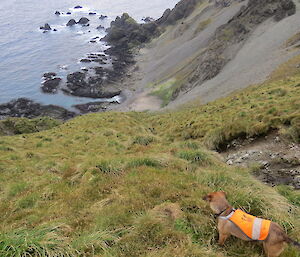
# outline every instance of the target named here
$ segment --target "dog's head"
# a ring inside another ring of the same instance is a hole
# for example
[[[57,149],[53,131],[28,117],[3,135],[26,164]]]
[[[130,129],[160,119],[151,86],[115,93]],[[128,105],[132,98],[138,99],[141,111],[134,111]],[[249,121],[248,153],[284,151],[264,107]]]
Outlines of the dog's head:
[[[227,194],[223,191],[219,191],[217,192],[213,192],[208,194],[203,197],[203,200],[208,202],[209,203],[211,208],[215,213],[219,213],[224,207],[224,206],[228,205],[228,203],[226,197]]]
[[[225,198],[226,200],[226,194],[227,196],[226,192],[222,191],[217,191],[219,192],[213,192],[208,194],[203,197],[203,200],[209,202],[209,203],[219,199],[222,198],[220,199],[224,198],[223,199]]]

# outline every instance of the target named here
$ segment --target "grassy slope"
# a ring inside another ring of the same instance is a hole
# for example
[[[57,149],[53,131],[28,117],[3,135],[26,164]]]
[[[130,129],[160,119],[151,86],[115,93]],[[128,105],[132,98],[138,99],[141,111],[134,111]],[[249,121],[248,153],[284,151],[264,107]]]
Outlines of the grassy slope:
[[[275,127],[295,141],[299,141],[300,76],[294,73],[286,80],[273,80],[204,106],[186,108],[175,112],[159,114],[135,113],[111,113],[93,114],[80,117],[47,131],[11,137],[0,137],[0,211],[1,215],[0,256],[22,256],[26,253],[44,256],[236,256],[261,256],[262,248],[257,244],[230,239],[225,248],[219,248],[216,244],[217,235],[215,221],[201,196],[211,191],[222,190],[228,191],[230,202],[236,207],[240,207],[256,215],[269,218],[280,223],[293,238],[300,240],[300,194],[286,187],[271,188],[258,182],[247,170],[227,166],[221,162],[215,154],[204,149],[201,145],[205,144],[213,148],[220,147],[227,141],[238,136],[260,135]],[[295,248],[288,247],[282,256],[289,257],[300,257]]]

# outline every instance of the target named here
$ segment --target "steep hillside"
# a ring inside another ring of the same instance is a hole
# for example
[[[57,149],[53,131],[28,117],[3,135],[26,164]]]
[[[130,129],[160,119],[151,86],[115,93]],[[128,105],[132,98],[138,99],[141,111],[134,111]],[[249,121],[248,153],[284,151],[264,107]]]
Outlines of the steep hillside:
[[[130,74],[131,78],[124,82],[133,89],[134,93],[128,92],[128,100],[122,105],[120,109],[128,108],[130,110],[158,109],[162,106],[176,107],[195,99],[204,104],[243,88],[264,81],[276,67],[299,53],[298,48],[284,47],[284,43],[298,33],[300,29],[298,8],[299,3],[290,1],[253,1],[197,1],[193,11],[189,16],[181,15],[182,19],[165,26],[165,32],[140,51],[136,58],[137,63]],[[161,103],[154,100],[153,95],[161,99]],[[144,106],[145,101],[150,103]],[[180,2],[190,2],[186,0]]]
[[[261,217],[269,218],[280,223],[291,237],[300,240],[300,193],[286,186],[270,187],[259,182],[248,169],[227,166],[218,154],[205,149],[204,145],[217,149],[223,149],[232,139],[261,136],[272,130],[278,130],[281,136],[299,145],[300,139],[299,125],[300,115],[299,110],[300,78],[296,69],[289,69],[290,76],[283,79],[279,76],[261,85],[253,87],[203,106],[185,108],[179,111],[159,114],[127,112],[94,114],[78,117],[50,130],[32,134],[0,137],[0,210],[1,214],[0,255],[7,256],[150,256],[261,256],[262,249],[259,244],[243,242],[239,240],[229,240],[224,249],[216,245],[217,238],[216,223],[202,196],[210,191],[219,190],[227,191],[232,204]],[[299,251],[290,246],[284,252],[283,257],[300,257]],[[278,69],[276,75],[286,70],[296,59]]]

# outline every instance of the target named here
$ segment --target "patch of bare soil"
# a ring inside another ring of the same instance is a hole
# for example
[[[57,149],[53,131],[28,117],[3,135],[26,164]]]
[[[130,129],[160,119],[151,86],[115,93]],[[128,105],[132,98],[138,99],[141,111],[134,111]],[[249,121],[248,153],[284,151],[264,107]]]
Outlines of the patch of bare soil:
[[[273,186],[281,184],[290,185],[296,189],[300,189],[300,144],[291,143],[282,137],[276,132],[274,132],[265,137],[257,139],[250,139],[242,141],[233,141],[228,151],[221,153],[228,165],[233,165],[251,168],[257,178],[263,182]]]

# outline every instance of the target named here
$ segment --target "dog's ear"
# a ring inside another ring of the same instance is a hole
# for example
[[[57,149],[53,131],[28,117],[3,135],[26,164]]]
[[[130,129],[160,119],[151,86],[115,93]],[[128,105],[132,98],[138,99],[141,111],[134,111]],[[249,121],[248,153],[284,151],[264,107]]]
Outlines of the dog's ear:
[[[227,193],[225,191],[221,191],[222,194],[226,197],[227,197]]]
[[[210,202],[212,199],[212,195],[210,194],[206,195],[203,197],[204,202],[205,201],[206,201]]]

